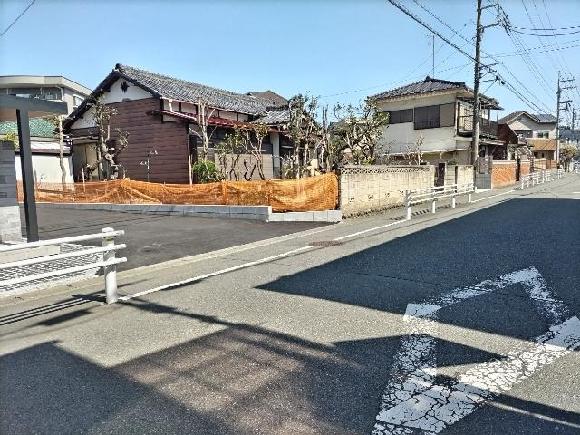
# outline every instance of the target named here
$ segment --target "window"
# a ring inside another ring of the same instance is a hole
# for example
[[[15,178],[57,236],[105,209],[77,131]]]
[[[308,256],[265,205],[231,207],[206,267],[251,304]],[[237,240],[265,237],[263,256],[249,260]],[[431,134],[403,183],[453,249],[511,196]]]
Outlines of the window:
[[[549,132],[547,131],[539,131],[536,133],[536,137],[539,138],[548,138],[549,136]]]
[[[419,129],[440,128],[440,105],[433,105],[435,106],[416,107],[414,110],[414,129]]]
[[[408,122],[412,122],[413,120],[413,109],[407,109],[409,110],[390,111],[389,114],[389,124],[394,124]]]
[[[73,104],[74,108],[78,107],[83,101],[84,100],[82,96],[77,95],[73,95]]]

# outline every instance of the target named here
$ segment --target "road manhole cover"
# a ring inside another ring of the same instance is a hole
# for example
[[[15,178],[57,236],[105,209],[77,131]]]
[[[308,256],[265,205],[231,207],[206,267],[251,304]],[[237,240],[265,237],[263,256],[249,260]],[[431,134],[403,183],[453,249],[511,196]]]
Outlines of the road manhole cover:
[[[343,245],[343,242],[332,240],[328,240],[330,241],[318,241],[310,242],[309,245],[310,246],[326,247],[333,246],[339,246]]]

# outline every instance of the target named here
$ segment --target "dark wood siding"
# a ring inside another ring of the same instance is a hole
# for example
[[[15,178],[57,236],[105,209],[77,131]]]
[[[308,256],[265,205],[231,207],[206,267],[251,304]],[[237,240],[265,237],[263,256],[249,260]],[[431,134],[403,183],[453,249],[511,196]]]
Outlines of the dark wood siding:
[[[186,124],[179,122],[162,122],[159,116],[146,114],[152,110],[159,109],[159,99],[152,98],[148,99],[115,103],[111,105],[117,108],[118,114],[114,116],[111,123],[112,131],[111,136],[115,138],[114,129],[120,128],[129,132],[129,144],[120,156],[119,160],[125,169],[127,177],[138,180],[147,180],[147,174],[146,167],[138,164],[147,159],[147,153],[151,150],[156,150],[158,154],[151,158],[150,169],[150,180],[156,182],[179,183],[187,183],[189,179],[188,174],[188,136]]]

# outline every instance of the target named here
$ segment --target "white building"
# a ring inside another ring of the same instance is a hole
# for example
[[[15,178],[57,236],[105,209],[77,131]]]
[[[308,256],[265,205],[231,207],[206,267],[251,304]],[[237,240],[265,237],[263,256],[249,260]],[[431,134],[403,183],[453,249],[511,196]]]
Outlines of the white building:
[[[385,129],[380,146],[393,156],[402,158],[419,145],[422,153],[422,159],[430,163],[448,162],[452,161],[458,164],[470,164],[470,150],[472,138],[473,112],[473,91],[463,82],[454,82],[435,79],[428,76],[425,80],[413,83],[368,97],[380,110],[389,113],[389,124]],[[497,122],[492,121],[491,110],[502,110],[495,99],[481,95],[480,144],[480,157],[491,155],[497,159],[504,159],[507,155],[505,142],[498,139]]]
[[[60,76],[10,75],[8,76],[0,76],[0,93],[22,97],[64,102],[67,104],[67,113],[69,114],[78,107],[91,92],[91,90],[67,78]],[[60,183],[62,179],[62,172],[60,164],[60,146],[59,139],[55,134],[55,124],[46,119],[36,118],[30,118],[30,132],[34,178],[36,183]],[[67,183],[73,183],[73,177],[71,149],[67,146],[63,146],[65,177]],[[0,118],[0,139],[4,139],[8,135],[17,134],[16,122]],[[17,180],[21,180],[21,167],[19,154],[17,150],[15,162]]]
[[[24,75],[9,75],[5,76],[0,76],[0,93],[29,98],[35,98],[53,101],[67,102],[68,115],[81,104],[84,99],[91,93],[90,89],[63,76],[46,76]]]

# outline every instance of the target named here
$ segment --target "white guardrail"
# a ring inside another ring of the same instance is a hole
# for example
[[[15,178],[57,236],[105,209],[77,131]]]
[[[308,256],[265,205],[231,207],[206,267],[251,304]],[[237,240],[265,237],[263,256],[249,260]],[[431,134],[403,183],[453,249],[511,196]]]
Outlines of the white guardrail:
[[[522,189],[540,184],[551,181],[554,179],[561,179],[564,175],[564,169],[558,169],[556,170],[541,170],[529,173],[521,177],[520,182],[519,188]]]
[[[108,227],[102,229],[102,233],[53,239],[27,243],[19,243],[11,245],[0,246],[0,253],[12,251],[21,251],[31,248],[50,246],[93,240],[102,239],[102,246],[86,246],[86,248],[60,254],[48,255],[0,264],[0,269],[6,269],[44,263],[91,254],[102,254],[102,261],[40,273],[21,276],[0,281],[0,286],[12,286],[18,284],[56,276],[61,276],[96,268],[102,268],[105,281],[106,303],[110,304],[118,301],[116,271],[116,265],[127,261],[126,257],[116,257],[116,251],[126,248],[126,244],[114,244],[115,237],[124,235],[124,231]]]
[[[412,216],[412,206],[420,203],[431,202],[431,213],[436,213],[436,204],[438,200],[449,198],[451,199],[451,208],[456,208],[456,196],[468,195],[468,202],[471,203],[472,198],[472,194],[475,190],[473,183],[468,183],[459,185],[460,184],[449,185],[418,190],[406,190],[405,193],[406,219],[410,220]]]

